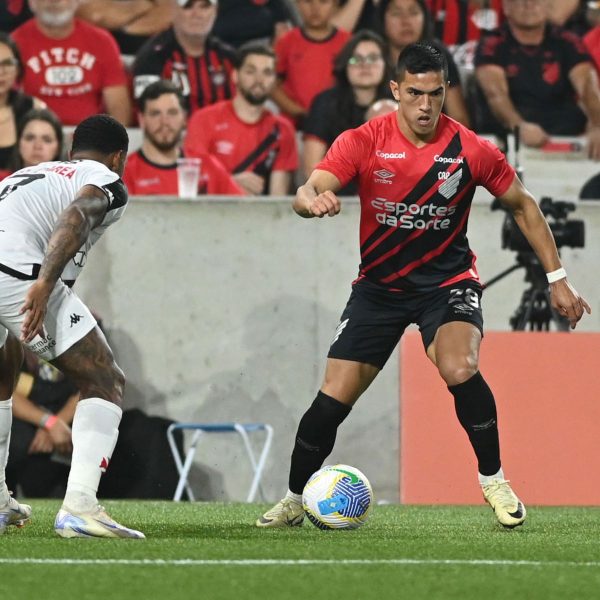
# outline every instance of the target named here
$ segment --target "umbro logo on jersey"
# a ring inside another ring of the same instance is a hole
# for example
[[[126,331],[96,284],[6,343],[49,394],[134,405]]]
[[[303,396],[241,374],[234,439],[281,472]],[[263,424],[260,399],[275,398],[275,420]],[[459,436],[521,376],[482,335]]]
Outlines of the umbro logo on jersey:
[[[396,176],[395,174],[385,169],[380,170],[373,172],[377,177],[374,178],[374,182],[382,184],[391,185],[392,183],[391,179]]]
[[[459,186],[462,175],[463,169],[461,168],[454,173],[438,188],[438,192],[447,199],[449,199],[456,194]]]
[[[79,322],[83,317],[82,315],[79,315],[75,313],[74,313],[70,315],[70,326],[71,328]]]

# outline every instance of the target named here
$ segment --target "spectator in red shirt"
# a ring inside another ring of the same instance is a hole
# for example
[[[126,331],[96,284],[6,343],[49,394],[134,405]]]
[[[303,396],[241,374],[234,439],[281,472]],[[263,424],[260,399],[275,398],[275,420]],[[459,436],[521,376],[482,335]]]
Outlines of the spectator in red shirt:
[[[294,119],[300,119],[306,115],[315,96],[333,85],[333,66],[335,58],[350,37],[349,33],[332,26],[331,19],[337,8],[338,0],[297,0],[297,6],[303,26],[293,28],[275,43],[275,52],[277,59],[277,74],[280,80],[274,89],[272,97],[283,112]]]
[[[124,172],[123,179],[131,195],[178,195],[177,175],[177,159],[183,156],[181,149],[182,135],[186,125],[186,115],[183,98],[180,91],[172,82],[161,80],[147,86],[139,100],[139,121],[143,134],[142,146],[138,151],[129,155]],[[241,195],[245,193],[216,158],[206,153],[197,154],[201,161],[201,173],[198,190],[198,194],[216,194]]]
[[[500,126],[511,130],[519,125],[521,139],[527,146],[542,147],[548,140],[550,135],[580,135],[587,132],[589,156],[600,160],[600,91],[592,63],[581,40],[574,34],[550,25],[547,20],[547,4],[545,0],[504,0],[504,9],[507,21],[499,28],[481,39],[476,56],[476,76],[488,103],[480,105],[483,116],[488,106],[496,122],[482,119],[479,130],[495,132]],[[584,107],[585,113],[578,107],[578,100]]]
[[[180,89],[186,101],[186,107],[190,115],[198,109],[232,97],[235,89],[231,79],[234,50],[223,43],[211,34],[217,13],[217,0],[172,0],[172,27],[150,39],[137,53],[133,66],[134,97],[139,98],[145,87],[151,83],[160,79],[172,80]]]
[[[39,97],[53,110],[65,125],[75,125],[85,118],[105,111],[125,125],[129,123],[131,110],[126,74],[122,65],[117,45],[109,33],[74,17],[79,0],[29,0],[34,17],[13,32],[13,37],[19,48],[25,67],[22,83],[25,92]]]
[[[190,119],[184,145],[186,156],[198,156],[203,153],[216,155],[240,185],[250,194],[285,195],[289,193],[292,174],[297,169],[298,161],[294,129],[288,119],[272,113],[265,106],[276,82],[275,61],[274,53],[268,46],[258,43],[248,43],[238,50],[233,78],[237,91],[233,100],[221,102],[197,111]]]

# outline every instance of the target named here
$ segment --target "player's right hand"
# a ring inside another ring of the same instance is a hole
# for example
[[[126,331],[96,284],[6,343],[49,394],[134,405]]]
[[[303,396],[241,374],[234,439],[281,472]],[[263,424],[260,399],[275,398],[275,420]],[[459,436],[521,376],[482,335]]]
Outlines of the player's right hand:
[[[43,328],[44,320],[47,309],[47,305],[50,294],[53,288],[48,282],[39,279],[32,284],[27,293],[19,314],[25,314],[21,329],[21,335],[20,340],[24,343],[28,343],[39,334],[42,337],[46,337]]]
[[[338,214],[341,209],[341,204],[335,193],[329,190],[317,195],[311,202],[308,208],[311,215],[321,218],[326,215],[332,217]]]

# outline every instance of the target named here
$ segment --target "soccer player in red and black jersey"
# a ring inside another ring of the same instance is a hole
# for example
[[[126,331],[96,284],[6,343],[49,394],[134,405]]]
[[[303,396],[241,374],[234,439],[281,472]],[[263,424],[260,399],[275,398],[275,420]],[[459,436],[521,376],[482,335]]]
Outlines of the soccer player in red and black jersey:
[[[567,281],[550,229],[533,197],[524,187],[501,153],[492,145],[441,112],[447,84],[447,69],[442,55],[434,47],[412,43],[401,52],[391,89],[399,105],[398,111],[370,121],[339,136],[306,183],[298,189],[293,208],[302,218],[334,216],[341,210],[336,192],[353,177],[358,177],[361,206],[361,268],[330,348],[324,382],[311,406],[300,421],[292,456],[288,493],[283,500],[257,520],[258,527],[297,526],[303,519],[301,496],[305,484],[332,451],[338,427],[384,365],[409,323],[418,323],[426,351],[453,396],[459,422],[466,431],[478,461],[479,480],[484,496],[503,526],[514,527],[523,523],[527,511],[505,480],[501,465],[494,396],[477,367],[482,333],[481,287],[466,235],[468,215],[477,184],[486,187],[512,214],[548,274],[552,306],[575,326],[589,306]]]
[[[135,97],[139,98],[144,89],[151,83],[160,79],[169,79],[180,88],[185,99],[190,116],[197,109],[232,97],[234,90],[230,75],[233,69],[232,63],[234,50],[216,38],[211,33],[217,14],[217,0],[174,0],[172,27],[148,40],[136,55],[133,67],[133,84]]]

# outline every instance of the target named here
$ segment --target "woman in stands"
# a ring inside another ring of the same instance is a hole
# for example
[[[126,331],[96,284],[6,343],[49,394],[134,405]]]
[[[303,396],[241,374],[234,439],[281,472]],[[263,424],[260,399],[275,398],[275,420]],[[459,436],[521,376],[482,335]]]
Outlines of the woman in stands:
[[[45,104],[40,100],[27,95],[15,89],[22,73],[22,65],[20,56],[17,46],[7,33],[0,32],[0,175],[3,171],[5,176],[10,168],[9,164],[13,155],[18,137],[17,131],[18,123],[27,112],[33,108],[44,108]]]
[[[14,146],[12,154],[4,171],[0,171],[0,180],[21,168],[37,165],[42,162],[58,160],[62,157],[63,147],[63,136],[62,125],[57,116],[48,109],[30,109],[19,122],[17,135],[19,140]]]
[[[383,40],[380,36],[368,30],[363,30],[356,33],[341,50],[334,63],[334,71],[335,85],[316,96],[304,124],[303,171],[308,176],[324,156],[329,147],[340,133],[347,129],[358,127],[366,121],[365,112],[375,100],[382,98],[392,98],[388,83],[392,75],[386,61],[387,49]],[[341,192],[347,195],[356,193],[355,186],[349,185]]]

